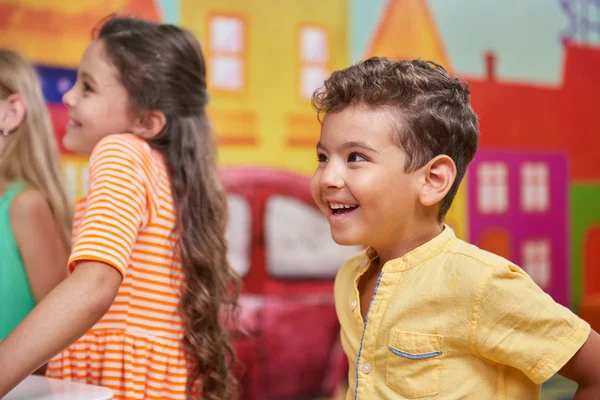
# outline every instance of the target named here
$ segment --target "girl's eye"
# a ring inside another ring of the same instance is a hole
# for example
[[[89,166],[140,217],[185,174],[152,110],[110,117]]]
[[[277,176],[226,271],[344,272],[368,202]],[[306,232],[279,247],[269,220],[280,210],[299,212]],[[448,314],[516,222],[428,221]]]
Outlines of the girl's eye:
[[[84,82],[83,83],[83,88],[85,92],[91,92],[93,91],[91,87],[88,83]]]
[[[363,156],[357,153],[351,153],[348,158],[348,162],[360,162],[367,161],[367,159]]]
[[[318,154],[317,157],[319,163],[327,162],[328,160],[327,156],[326,156],[323,154]]]

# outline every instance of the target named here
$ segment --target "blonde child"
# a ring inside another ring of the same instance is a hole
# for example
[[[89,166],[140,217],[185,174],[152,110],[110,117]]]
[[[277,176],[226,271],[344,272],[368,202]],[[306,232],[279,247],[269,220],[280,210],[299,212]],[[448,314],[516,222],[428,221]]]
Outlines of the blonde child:
[[[38,303],[67,275],[66,264],[70,247],[70,234],[72,217],[64,186],[59,163],[59,155],[48,113],[40,88],[40,83],[34,68],[16,53],[8,50],[0,50],[0,308],[0,340],[4,339],[33,308]]]
[[[368,249],[348,260],[339,271],[335,283],[336,311],[341,324],[342,344],[350,365],[346,399],[473,399],[539,399],[540,384],[557,372],[579,383],[576,400],[600,399],[600,338],[586,322],[555,302],[537,286],[523,270],[509,261],[458,239],[443,220],[469,164],[476,152],[479,134],[478,120],[469,103],[469,90],[460,80],[453,78],[439,65],[421,60],[395,61],[383,58],[373,58],[332,74],[312,100],[322,117],[320,141],[317,145],[319,164],[312,181],[313,197],[329,222],[333,239],[341,245],[363,245]]]
[[[227,202],[217,171],[213,143],[205,108],[208,100],[203,57],[198,43],[191,33],[174,26],[135,19],[114,17],[105,22],[81,58],[76,85],[63,97],[70,117],[63,143],[69,150],[90,155],[89,192],[76,209],[73,247],[68,263],[71,273],[0,345],[0,397],[38,366],[60,352],[48,365],[48,376],[100,385],[113,389],[115,399],[182,399],[187,398],[234,399],[235,386],[230,370],[232,351],[222,317],[223,305],[235,304],[237,277],[227,261],[225,235]]]

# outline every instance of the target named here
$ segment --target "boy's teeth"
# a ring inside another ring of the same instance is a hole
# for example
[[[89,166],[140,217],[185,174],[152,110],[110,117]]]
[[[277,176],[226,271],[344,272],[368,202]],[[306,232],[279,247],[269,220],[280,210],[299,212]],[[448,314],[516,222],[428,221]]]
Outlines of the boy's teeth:
[[[330,204],[330,207],[333,209],[351,208],[355,208],[357,206],[345,204]]]

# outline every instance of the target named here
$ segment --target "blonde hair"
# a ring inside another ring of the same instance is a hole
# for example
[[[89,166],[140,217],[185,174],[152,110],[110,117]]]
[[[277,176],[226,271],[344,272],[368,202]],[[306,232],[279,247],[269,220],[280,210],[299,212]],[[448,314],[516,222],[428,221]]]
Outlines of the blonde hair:
[[[9,181],[22,180],[34,187],[45,195],[52,210],[54,219],[60,230],[61,238],[67,249],[70,249],[71,238],[72,209],[66,193],[63,176],[60,166],[59,154],[47,107],[42,94],[40,82],[36,72],[32,66],[17,54],[11,51],[0,49],[0,99],[5,99],[12,94],[19,93],[26,106],[26,114],[20,126],[8,136],[7,144],[0,157],[0,179],[4,179]]]

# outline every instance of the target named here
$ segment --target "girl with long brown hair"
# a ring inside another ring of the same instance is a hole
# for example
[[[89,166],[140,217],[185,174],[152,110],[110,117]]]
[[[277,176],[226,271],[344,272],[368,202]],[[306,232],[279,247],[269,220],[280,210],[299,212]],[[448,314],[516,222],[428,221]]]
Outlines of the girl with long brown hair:
[[[153,23],[131,18],[111,18],[103,24],[81,59],[76,85],[62,98],[70,114],[64,146],[75,152],[91,154],[88,195],[78,203],[73,230],[74,242],[68,264],[71,274],[0,345],[0,397],[35,368],[60,352],[48,365],[48,376],[102,385],[112,389],[115,399],[181,399],[185,398],[230,399],[235,398],[235,383],[230,369],[233,355],[223,315],[236,304],[238,279],[226,258],[226,196],[218,178],[213,141],[205,109],[208,101],[205,77],[205,65],[199,44],[191,33],[171,25]],[[43,340],[36,336],[35,330],[44,332]]]

